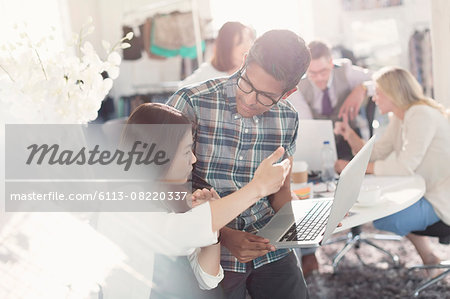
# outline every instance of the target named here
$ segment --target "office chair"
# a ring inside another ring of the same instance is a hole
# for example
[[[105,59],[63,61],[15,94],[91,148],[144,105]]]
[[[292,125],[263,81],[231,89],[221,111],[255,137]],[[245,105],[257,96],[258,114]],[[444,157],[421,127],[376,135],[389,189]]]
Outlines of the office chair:
[[[450,274],[450,260],[442,261],[438,264],[434,265],[417,265],[410,268],[408,270],[427,269],[448,269],[440,274],[423,283],[416,288],[413,293],[414,297],[418,296],[420,292],[429,286],[441,280],[446,276]],[[448,245],[450,244],[450,226],[446,225],[443,221],[439,221],[432,225],[428,226],[425,230],[421,231],[413,231],[412,233],[419,235],[435,237],[439,237],[439,243],[443,244]]]
[[[362,242],[363,243],[369,245],[377,249],[387,255],[391,258],[395,267],[399,266],[399,257],[396,255],[373,243],[371,240],[379,240],[398,241],[402,240],[402,236],[383,234],[369,234],[362,232],[360,225],[355,227],[351,228],[350,232],[345,236],[343,236],[332,239],[325,243],[325,245],[343,241],[346,241],[346,243],[342,249],[334,256],[332,260],[333,272],[337,272],[337,268],[339,263],[348,251],[352,248],[359,249]]]

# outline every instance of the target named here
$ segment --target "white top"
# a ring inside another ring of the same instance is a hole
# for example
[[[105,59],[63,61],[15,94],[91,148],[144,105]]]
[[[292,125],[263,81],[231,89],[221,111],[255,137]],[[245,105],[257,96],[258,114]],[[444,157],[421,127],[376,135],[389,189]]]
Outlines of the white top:
[[[201,249],[200,248],[196,248],[193,253],[188,256],[189,261],[200,287],[203,290],[209,290],[217,287],[218,283],[222,280],[224,276],[224,272],[222,267],[220,266],[219,272],[217,276],[214,276],[207,273],[202,269],[198,261],[198,255]]]
[[[180,88],[193,84],[198,83],[200,83],[207,80],[216,78],[221,77],[225,77],[229,76],[226,72],[222,72],[217,70],[212,66],[210,62],[203,62],[205,63],[201,64],[199,68],[194,71],[194,73],[189,76],[182,81],[180,82],[179,87]]]
[[[340,66],[345,69],[346,78],[352,91],[357,86],[364,83],[367,87],[367,94],[371,97],[374,93],[374,88],[371,79],[373,73],[367,69],[362,68],[358,66],[353,65],[349,59],[337,59],[333,61],[333,63]],[[291,101],[296,109],[299,113],[299,119],[313,119],[308,105],[305,100],[303,94],[299,91],[288,97]],[[322,112],[322,103],[323,91],[321,90],[311,81],[314,91],[313,109],[318,112]],[[332,82],[334,74],[334,68],[330,75],[329,82],[328,80],[329,95],[332,106],[335,107],[338,100]]]
[[[286,98],[294,107],[295,109],[298,113],[299,119],[304,119],[302,120],[309,119],[313,119],[312,113],[307,103],[304,99],[303,95],[297,90]]]
[[[109,298],[123,298],[122,294],[128,294],[126,298],[148,298],[153,275],[154,259],[154,252],[170,256],[188,256],[189,261],[201,289],[211,289],[216,287],[223,278],[223,270],[221,266],[218,276],[210,275],[203,270],[198,263],[199,248],[213,244],[217,242],[217,233],[212,233],[211,211],[209,203],[205,203],[185,213],[141,212],[129,213],[125,212],[109,213],[101,213],[97,226],[97,230],[115,244],[126,256],[125,267],[115,270],[107,282],[104,292],[110,294]],[[119,282],[126,281],[126,285]]]
[[[374,163],[374,175],[407,175],[418,174],[425,179],[426,187],[425,196],[430,203],[441,220],[450,225],[450,123],[438,110],[425,105],[415,105],[406,111],[403,121],[393,115],[383,136],[375,143],[371,158]],[[386,159],[391,152],[395,152],[395,159]]]

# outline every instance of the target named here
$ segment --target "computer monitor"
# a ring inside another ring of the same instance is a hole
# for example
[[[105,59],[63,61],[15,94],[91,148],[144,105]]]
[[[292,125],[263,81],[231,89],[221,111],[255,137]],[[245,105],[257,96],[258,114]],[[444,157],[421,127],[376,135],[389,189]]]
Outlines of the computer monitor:
[[[332,149],[335,160],[337,160],[337,155],[335,139],[333,131],[332,120],[299,120],[299,126],[296,147],[296,151],[294,155],[294,161],[298,161],[302,160],[307,162],[309,171],[320,171],[322,166],[321,155],[321,151],[324,141],[329,141]]]

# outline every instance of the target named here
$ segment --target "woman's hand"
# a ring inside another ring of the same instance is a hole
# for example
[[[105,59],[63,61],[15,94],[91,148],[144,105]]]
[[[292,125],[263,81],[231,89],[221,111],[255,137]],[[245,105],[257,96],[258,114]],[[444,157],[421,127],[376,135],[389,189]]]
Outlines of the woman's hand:
[[[350,130],[352,130],[348,124],[348,123],[337,121],[339,122],[335,122],[334,131],[335,134],[338,135],[342,135],[345,140],[349,140]]]
[[[343,116],[343,120],[341,123],[340,121],[335,123],[334,129],[334,133],[337,135],[342,135],[345,140],[347,141],[351,138],[353,134],[356,134],[353,129],[352,129],[348,123],[348,119],[347,115],[344,114]]]
[[[338,159],[335,163],[335,170],[339,175],[347,165],[349,162],[349,161]]]
[[[255,185],[261,198],[274,193],[278,191],[284,183],[286,177],[289,173],[291,165],[289,159],[285,159],[279,163],[274,163],[277,161],[284,155],[284,148],[280,146],[278,149],[273,152],[270,156],[263,160],[255,172],[255,174],[251,182],[251,183]]]
[[[350,126],[348,122],[348,118],[345,114],[343,117],[343,121],[341,122],[336,122],[334,126],[334,133],[337,135],[342,135],[345,140],[347,141],[351,148],[354,155],[364,146],[364,140],[360,138],[357,134]]]
[[[202,204],[208,201],[213,200],[220,199],[220,197],[216,191],[212,188],[209,190],[205,188],[201,189],[198,189],[192,193],[192,206],[193,208]]]

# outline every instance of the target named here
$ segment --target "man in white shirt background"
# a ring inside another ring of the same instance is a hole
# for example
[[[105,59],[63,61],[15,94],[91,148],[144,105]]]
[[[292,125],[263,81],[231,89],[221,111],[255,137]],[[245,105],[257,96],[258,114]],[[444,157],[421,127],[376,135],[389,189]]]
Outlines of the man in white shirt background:
[[[299,92],[290,96],[289,99],[297,110],[299,114],[300,119],[330,119],[334,122],[347,115],[351,126],[355,129],[361,129],[368,124],[363,121],[357,121],[361,106],[366,98],[373,95],[373,85],[371,81],[372,72],[367,69],[353,65],[349,59],[337,59],[333,60],[330,48],[323,41],[311,41],[308,46],[311,52],[312,60],[307,72],[307,76],[302,79],[297,87]],[[351,153],[346,142],[341,142],[338,136],[337,145],[338,154],[339,158],[346,156],[351,159]]]
[[[288,98],[293,104],[299,114],[299,119],[330,119],[334,122],[345,116],[352,128],[361,135],[362,133],[369,137],[367,120],[359,116],[361,106],[366,98],[373,95],[373,86],[371,82],[372,71],[353,65],[349,59],[339,59],[333,60],[330,48],[323,41],[311,41],[308,46],[310,50],[312,59],[305,77],[299,82],[298,87],[299,92],[295,93]],[[305,277],[313,271],[318,269],[318,264],[315,254],[315,248],[310,249],[302,249],[302,267]],[[338,158],[350,160],[352,157],[351,149],[346,141],[340,136],[336,136],[336,143]],[[301,136],[302,129],[300,124],[298,135]]]

